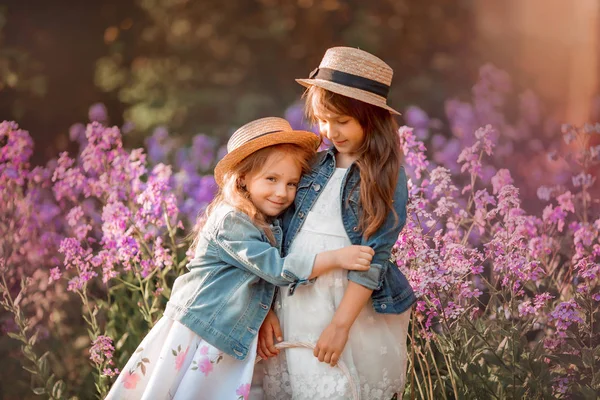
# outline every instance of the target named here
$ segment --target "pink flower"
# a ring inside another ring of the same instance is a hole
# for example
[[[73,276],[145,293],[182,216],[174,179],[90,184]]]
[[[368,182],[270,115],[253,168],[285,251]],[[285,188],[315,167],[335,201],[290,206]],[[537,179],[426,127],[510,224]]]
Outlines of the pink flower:
[[[213,365],[208,357],[203,357],[200,361],[198,365],[201,372],[203,372],[205,376],[208,376],[211,371],[212,373],[213,367]]]
[[[126,389],[135,389],[141,377],[137,374],[135,372],[133,373],[127,371],[124,374],[123,384]]]
[[[202,346],[200,349],[200,354],[204,355],[208,355],[208,350],[209,350],[208,346]]]
[[[236,390],[236,394],[243,397],[244,400],[247,400],[248,398],[251,386],[250,382],[246,384],[243,384],[239,386],[240,387]]]
[[[99,335],[93,343],[90,349],[90,359],[97,365],[102,365],[105,361],[110,361],[113,357],[114,348],[112,339],[110,337],[103,335]]]
[[[506,169],[500,169],[496,174],[491,180],[493,188],[493,194],[497,194],[500,192],[501,188],[507,185],[513,185],[513,180],[511,176],[510,171]]]
[[[176,357],[175,364],[175,368],[178,372],[181,369],[184,363],[187,356],[189,350],[189,346],[188,346],[185,351],[181,352],[178,353]]]

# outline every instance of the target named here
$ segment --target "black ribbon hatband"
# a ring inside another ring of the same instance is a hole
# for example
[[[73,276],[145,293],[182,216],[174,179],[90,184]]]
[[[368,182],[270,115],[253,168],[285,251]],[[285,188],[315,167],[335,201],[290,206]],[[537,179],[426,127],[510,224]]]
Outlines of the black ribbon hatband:
[[[254,137],[249,140],[250,141],[254,140],[267,135],[279,132],[283,132],[280,130],[274,130],[272,131],[266,132],[258,135]]]
[[[328,68],[317,68],[312,71],[309,78],[312,79],[318,79],[325,80],[373,93],[383,97],[387,99],[390,87],[382,83],[367,78],[344,72]]]

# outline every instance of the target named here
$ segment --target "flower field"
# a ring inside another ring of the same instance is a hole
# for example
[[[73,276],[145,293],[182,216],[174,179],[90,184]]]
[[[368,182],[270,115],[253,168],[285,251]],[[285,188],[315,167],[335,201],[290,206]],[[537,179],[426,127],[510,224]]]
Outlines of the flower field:
[[[410,182],[409,219],[392,253],[400,269],[406,274],[419,298],[413,311],[406,399],[498,399],[595,398],[600,389],[600,192],[597,181],[600,159],[600,124],[566,125],[550,119],[532,92],[514,94],[509,76],[489,65],[482,68],[470,100],[446,100],[447,123],[429,118],[424,111],[414,106],[405,111],[406,125],[399,130]],[[165,128],[158,128],[146,140],[146,148],[128,149],[123,144],[126,128],[108,127],[96,121],[71,128],[71,137],[80,151],[60,154],[44,167],[29,164],[35,146],[27,131],[10,121],[0,124],[0,320],[5,398],[103,398],[116,375],[147,332],[161,316],[174,279],[185,271],[189,234],[196,218],[217,192],[211,169],[224,152],[210,136],[196,135],[190,145],[173,139]],[[288,109],[288,118],[297,125],[301,124],[297,105]]]

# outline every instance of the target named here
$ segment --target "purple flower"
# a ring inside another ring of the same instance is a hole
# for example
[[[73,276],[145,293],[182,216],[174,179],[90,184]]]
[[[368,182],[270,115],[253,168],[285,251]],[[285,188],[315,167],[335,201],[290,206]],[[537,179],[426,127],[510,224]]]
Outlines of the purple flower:
[[[90,358],[94,364],[101,366],[106,363],[112,364],[112,360],[114,353],[114,348],[112,339],[110,337],[103,335],[99,335],[94,341],[90,349]]]
[[[426,112],[420,108],[415,106],[410,106],[404,111],[404,116],[408,124],[416,128],[427,128],[429,124],[429,118]]]
[[[573,299],[559,303],[554,310],[550,313],[549,318],[555,325],[557,335],[562,338],[566,337],[566,330],[573,324],[583,323],[584,322],[581,316],[580,306],[576,303],[574,299]]]
[[[318,127],[312,124],[306,120],[304,110],[304,102],[296,102],[286,109],[284,117],[290,124],[294,130],[302,130],[311,131],[318,135]]]
[[[500,192],[501,188],[507,185],[513,185],[513,180],[510,173],[508,169],[500,169],[496,174],[491,180],[493,187],[493,194],[497,194]]]
[[[405,158],[404,163],[412,168],[416,176],[419,180],[429,164],[425,154],[426,149],[424,144],[416,139],[413,133],[413,129],[403,125],[399,130],[400,141]]]
[[[160,127],[155,128],[153,134],[145,140],[146,147],[148,151],[149,159],[151,162],[156,163],[166,162],[168,153],[174,148],[174,143],[169,138],[168,132],[166,128],[162,126],[158,126]]]
[[[199,134],[194,136],[190,156],[194,162],[196,166],[202,170],[207,170],[213,162],[214,157],[215,145],[216,145],[215,140],[205,135]]]
[[[108,118],[106,106],[102,103],[96,103],[89,107],[88,115],[90,122],[95,122],[95,121],[103,123],[107,121]]]
[[[170,253],[170,250],[163,247],[163,241],[161,237],[157,237],[154,244],[154,265],[161,269],[167,267],[171,267],[173,264],[173,260],[169,253]]]
[[[76,142],[80,143],[82,148],[87,143],[87,139],[85,135],[85,127],[84,125],[80,123],[76,123],[71,126],[69,130],[69,134],[70,140]]]

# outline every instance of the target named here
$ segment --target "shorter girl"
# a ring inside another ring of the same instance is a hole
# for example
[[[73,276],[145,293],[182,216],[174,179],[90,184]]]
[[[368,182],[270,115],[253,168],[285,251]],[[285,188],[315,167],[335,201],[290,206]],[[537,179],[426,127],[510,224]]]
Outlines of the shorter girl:
[[[309,158],[313,156],[320,140],[311,132],[293,131],[287,121],[279,118],[264,118],[245,125],[235,132],[228,143],[228,153],[216,166],[214,176],[221,190],[207,209],[206,216],[197,223],[197,236],[194,242],[195,256],[188,265],[189,272],[176,280],[164,316],[150,331],[126,365],[108,395],[109,399],[247,399],[253,372],[257,346],[257,332],[270,308],[275,295],[275,286],[306,284],[319,275],[337,268],[364,271],[369,270],[373,250],[365,246],[349,246],[343,249],[316,254],[309,251],[284,258],[280,257],[282,231],[276,218],[293,202],[302,171],[306,171]]]

